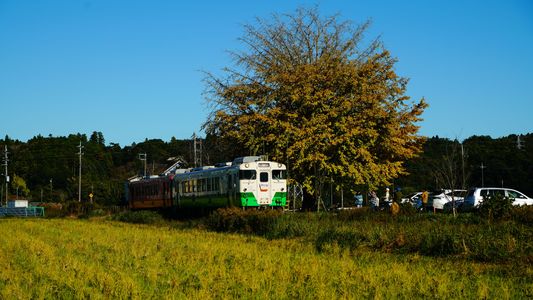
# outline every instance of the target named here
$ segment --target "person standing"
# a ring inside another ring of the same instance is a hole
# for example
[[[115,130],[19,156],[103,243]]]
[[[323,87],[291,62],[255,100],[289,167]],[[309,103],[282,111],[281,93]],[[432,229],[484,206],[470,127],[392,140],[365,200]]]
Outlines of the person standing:
[[[389,207],[390,207],[392,201],[389,200],[391,200],[390,197],[390,191],[388,187],[387,187],[385,191],[384,201],[383,205]]]
[[[427,191],[424,191],[422,194],[421,199],[422,197],[422,210],[425,211],[427,210],[428,199],[429,195]]]
[[[354,199],[355,197],[355,206],[358,207],[362,207],[363,201],[363,196],[360,192],[356,192]]]
[[[371,208],[374,210],[378,210],[379,208],[379,199],[376,194],[375,191],[371,191],[369,197],[370,195],[370,200]]]

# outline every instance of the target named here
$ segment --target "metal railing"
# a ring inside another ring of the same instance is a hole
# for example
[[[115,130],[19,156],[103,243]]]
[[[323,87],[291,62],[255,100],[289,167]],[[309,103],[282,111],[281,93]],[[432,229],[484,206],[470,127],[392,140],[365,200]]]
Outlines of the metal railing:
[[[23,217],[44,217],[44,208],[42,207],[38,207],[33,206],[29,207],[18,207],[14,208],[6,207],[0,207],[0,217],[8,216]]]

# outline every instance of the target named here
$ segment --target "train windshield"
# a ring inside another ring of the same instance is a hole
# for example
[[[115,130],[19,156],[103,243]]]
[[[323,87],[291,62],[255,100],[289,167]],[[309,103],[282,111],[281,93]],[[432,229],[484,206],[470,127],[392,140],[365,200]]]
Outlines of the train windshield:
[[[255,180],[256,178],[256,171],[254,170],[240,170],[239,173],[239,178],[242,180]]]
[[[286,179],[287,177],[286,170],[272,170],[272,178],[275,179],[279,180],[282,179]]]
[[[268,177],[269,177],[267,172],[261,172],[260,175],[260,182],[267,182],[269,181]]]

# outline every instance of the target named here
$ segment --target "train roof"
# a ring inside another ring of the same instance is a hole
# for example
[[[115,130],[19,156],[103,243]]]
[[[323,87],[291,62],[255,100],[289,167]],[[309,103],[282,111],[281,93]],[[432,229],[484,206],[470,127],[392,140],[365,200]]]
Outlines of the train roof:
[[[244,163],[248,163],[255,162],[263,160],[260,156],[244,156],[246,157],[241,157],[235,158],[233,162],[232,161],[232,165],[239,165]]]

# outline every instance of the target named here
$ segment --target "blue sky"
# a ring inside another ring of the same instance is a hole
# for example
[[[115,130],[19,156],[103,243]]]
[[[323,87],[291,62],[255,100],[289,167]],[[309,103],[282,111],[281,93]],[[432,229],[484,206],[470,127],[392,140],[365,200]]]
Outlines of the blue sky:
[[[255,17],[268,18],[273,13],[289,13],[300,7],[318,6],[323,15],[340,14],[341,18],[359,23],[371,18],[373,24],[368,33],[369,38],[381,36],[386,48],[399,60],[395,68],[400,75],[410,78],[408,93],[414,100],[425,97],[430,106],[422,117],[420,135],[463,139],[473,135],[489,135],[493,137],[533,132],[533,1],[340,1],[180,1],[58,0],[42,1],[0,0],[0,137],[8,136],[24,141],[38,134],[58,136],[79,133],[103,132],[107,143],[114,142],[123,146],[153,138],[168,140],[173,136],[179,139],[188,138],[199,130],[209,114],[202,93],[205,88],[202,71],[218,72],[222,67],[232,65],[227,51],[242,48],[237,39],[242,35],[242,25],[254,22]]]

